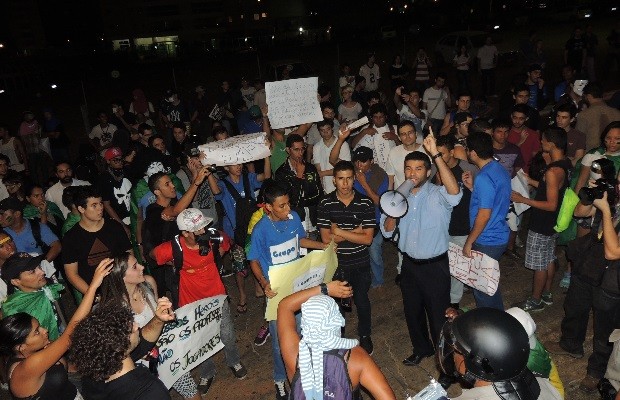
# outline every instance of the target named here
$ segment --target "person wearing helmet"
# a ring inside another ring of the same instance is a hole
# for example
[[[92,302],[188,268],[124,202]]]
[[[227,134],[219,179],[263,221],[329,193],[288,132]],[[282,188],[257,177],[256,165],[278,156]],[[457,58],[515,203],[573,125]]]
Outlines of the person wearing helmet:
[[[543,400],[559,400],[563,398],[547,379],[535,377],[527,367],[530,348],[528,336],[520,322],[510,314],[500,310],[489,308],[478,308],[454,318],[445,324],[439,340],[440,364],[444,373],[458,377],[473,388],[463,390],[462,394],[452,400],[489,400],[493,399],[510,400],[534,399]]]

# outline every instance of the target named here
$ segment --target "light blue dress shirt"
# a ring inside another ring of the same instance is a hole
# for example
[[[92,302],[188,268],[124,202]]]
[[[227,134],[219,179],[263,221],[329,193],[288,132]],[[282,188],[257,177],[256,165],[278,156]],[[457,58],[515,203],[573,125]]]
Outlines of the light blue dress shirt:
[[[399,223],[400,235],[398,242],[398,249],[415,259],[427,259],[435,257],[447,252],[449,244],[449,236],[448,231],[452,208],[458,204],[462,196],[462,189],[455,195],[448,194],[444,186],[438,186],[427,181],[414,196],[411,192],[407,199],[409,207],[407,214],[401,218]],[[383,236],[390,239],[394,231],[386,232],[384,226],[387,216],[382,213],[380,227]]]

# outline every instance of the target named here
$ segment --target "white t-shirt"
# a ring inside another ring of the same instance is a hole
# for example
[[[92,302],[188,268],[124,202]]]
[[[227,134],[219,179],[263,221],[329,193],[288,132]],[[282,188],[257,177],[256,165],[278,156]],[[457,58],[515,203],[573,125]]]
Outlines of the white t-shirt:
[[[583,157],[581,162],[583,166],[590,167],[591,167],[592,163],[597,160],[599,159],[606,158],[607,154],[596,151],[596,152],[589,154],[585,154]],[[599,178],[601,176],[596,176],[595,172],[590,171],[590,175],[589,179],[593,179],[595,180]],[[607,155],[613,156],[617,156],[620,155],[620,151],[616,153],[611,153]]]
[[[492,45],[489,46],[485,44],[485,45],[481,47],[478,51],[477,57],[480,63],[480,69],[491,69],[495,67],[493,62],[498,53],[496,46]]]
[[[315,122],[309,129],[307,133],[304,137],[305,141],[308,146],[313,146],[317,143],[322,140],[320,133]],[[334,119],[333,122],[334,123],[333,130],[334,136],[338,135],[340,124],[338,120]]]
[[[112,124],[108,124],[107,128],[102,128],[100,124],[96,124],[98,125],[94,126],[89,134],[89,139],[98,139],[101,147],[108,145],[112,141],[114,133],[117,131],[117,127]]]
[[[342,116],[346,122],[351,122],[355,121],[359,119],[359,115],[362,111],[362,106],[356,102],[354,106],[349,108],[344,105],[344,103],[339,105],[338,110],[338,115]]]
[[[354,148],[354,150],[361,146],[364,146],[373,149],[373,155],[374,163],[380,166],[384,171],[386,169],[389,151],[396,145],[394,141],[383,138],[383,133],[391,131],[388,123],[381,127],[372,126],[378,131],[375,135],[365,135],[357,144]],[[392,128],[396,131],[394,127]]]
[[[455,61],[457,65],[455,69],[463,71],[468,71],[469,69],[469,64],[468,64],[470,57],[465,55],[455,55],[453,61]]]
[[[405,180],[404,167],[404,161],[406,156],[410,153],[414,151],[419,151],[424,153],[428,155],[425,150],[423,146],[421,145],[415,150],[410,151],[405,149],[403,145],[399,145],[392,148],[389,153],[388,157],[388,161],[385,170],[388,176],[394,176],[394,189],[398,188]]]
[[[381,78],[380,73],[379,65],[375,63],[371,68],[366,64],[362,65],[359,71],[359,75],[364,77],[366,80],[366,85],[364,90],[367,92],[377,90],[379,83],[379,79]]]
[[[425,90],[423,97],[423,101],[429,114],[428,118],[439,119],[444,119],[446,114],[446,106],[445,101],[447,98],[447,94],[443,89],[435,89],[434,87],[430,87]]]
[[[64,218],[66,218],[70,211],[62,202],[62,198],[63,192],[65,188],[59,181],[48,189],[45,194],[45,199],[54,203],[57,205],[63,214]],[[83,186],[90,185],[90,182],[84,181],[74,178],[70,186]]]
[[[0,180],[0,201],[5,199],[9,197],[9,194],[2,180]]]
[[[333,169],[333,167],[329,162],[329,158],[331,151],[335,145],[337,140],[334,140],[330,146],[326,146],[323,140],[321,140],[313,146],[313,157],[312,164],[319,164],[319,170],[323,171]],[[340,150],[339,157],[342,160],[351,161],[351,156],[350,149],[348,144],[345,140],[342,145]],[[323,187],[326,194],[335,190],[335,185],[334,187],[332,176],[324,176],[322,179]]]

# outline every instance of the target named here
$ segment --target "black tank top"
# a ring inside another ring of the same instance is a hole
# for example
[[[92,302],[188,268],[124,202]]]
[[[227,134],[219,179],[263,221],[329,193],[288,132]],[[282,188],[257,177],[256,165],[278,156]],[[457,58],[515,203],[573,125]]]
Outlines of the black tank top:
[[[562,159],[549,164],[545,170],[545,174],[550,168],[557,167],[562,168],[565,173],[564,181],[563,181],[558,194],[558,200],[556,208],[554,211],[547,211],[532,207],[532,213],[530,219],[530,230],[537,233],[550,236],[556,233],[554,229],[559,211],[561,206],[565,190],[568,186],[570,179],[569,175],[572,169],[572,165],[569,159]],[[534,200],[547,201],[546,184],[543,177],[538,186]]]
[[[31,396],[21,398],[13,396],[14,400],[74,400],[77,394],[77,389],[68,379],[68,374],[63,364],[57,363],[47,370],[44,381],[37,393]]]

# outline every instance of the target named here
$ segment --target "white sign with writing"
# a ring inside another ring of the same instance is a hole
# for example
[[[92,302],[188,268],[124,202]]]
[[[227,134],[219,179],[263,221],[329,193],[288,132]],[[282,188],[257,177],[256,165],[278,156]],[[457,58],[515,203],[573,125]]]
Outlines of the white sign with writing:
[[[530,198],[529,188],[526,175],[523,169],[519,169],[519,170],[515,176],[511,181],[511,186],[512,190],[518,193],[527,198]],[[514,203],[514,207],[516,215],[519,215],[531,207],[524,203]]]
[[[498,261],[478,251],[471,251],[472,257],[470,258],[463,255],[463,248],[453,243],[449,243],[449,251],[448,249],[450,274],[457,279],[466,285],[481,291],[491,296],[496,292],[499,282],[500,273]]]
[[[279,129],[299,125],[305,123],[311,123],[323,120],[323,116],[321,112],[317,96],[318,90],[318,77],[311,77],[270,82],[266,82],[265,87],[269,119],[272,129]]]
[[[220,339],[220,327],[222,315],[222,306],[227,296],[219,295],[188,304],[175,311],[177,321],[165,325],[162,333],[157,343],[159,350],[159,361],[157,370],[161,381],[169,388],[185,373],[200,365],[203,361],[211,357],[224,347]]]
[[[198,146],[203,155],[201,161],[203,165],[209,165],[226,166],[240,164],[265,158],[271,154],[271,153],[266,141],[266,135],[263,131],[258,133],[241,135],[236,136],[220,141],[211,142]]]

